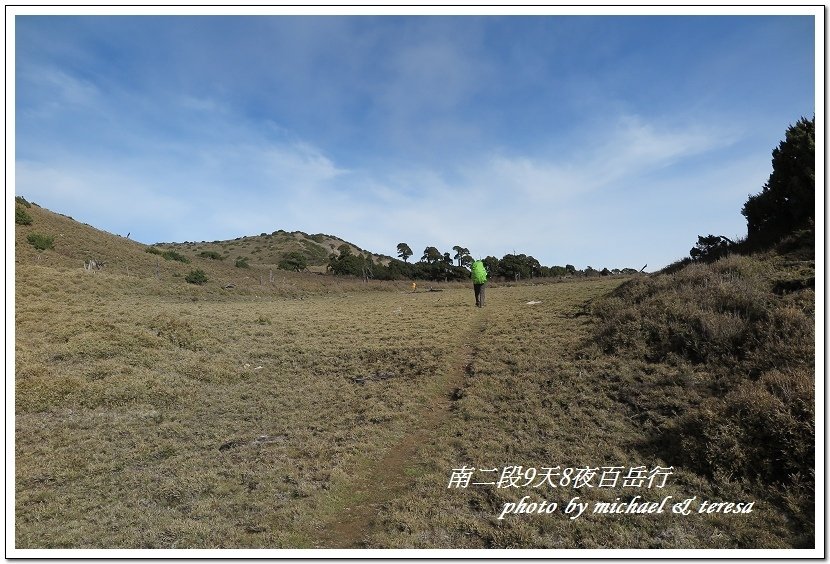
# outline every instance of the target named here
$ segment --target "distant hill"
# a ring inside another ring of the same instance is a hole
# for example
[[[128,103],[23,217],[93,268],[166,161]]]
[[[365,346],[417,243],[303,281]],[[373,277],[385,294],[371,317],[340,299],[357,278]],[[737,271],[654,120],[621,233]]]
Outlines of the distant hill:
[[[345,244],[350,248],[352,253],[366,255],[368,251],[338,237],[325,234],[310,234],[300,231],[291,231],[278,230],[269,234],[251,235],[238,237],[232,240],[215,241],[157,243],[154,247],[173,250],[191,258],[210,255],[214,252],[233,265],[238,258],[246,258],[249,265],[275,268],[288,253],[296,252],[302,253],[307,259],[310,272],[325,272],[329,256],[333,254],[339,255],[339,247]],[[392,257],[370,253],[373,261],[388,264]]]

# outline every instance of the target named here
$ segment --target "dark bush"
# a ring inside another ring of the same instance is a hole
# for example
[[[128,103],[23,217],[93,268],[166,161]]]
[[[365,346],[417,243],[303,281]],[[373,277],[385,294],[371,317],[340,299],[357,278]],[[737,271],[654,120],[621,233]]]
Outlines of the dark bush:
[[[27,241],[34,246],[37,250],[41,251],[53,248],[54,238],[53,236],[37,233],[32,233],[27,236]]]
[[[324,247],[316,242],[303,239],[298,242],[304,247],[302,252],[306,258],[309,264],[318,265],[325,265],[329,254]]]
[[[710,235],[706,236],[698,236],[698,240],[696,244],[690,251],[690,256],[693,260],[698,261],[711,262],[727,255],[730,249],[735,243],[731,240],[723,236]]]
[[[815,416],[813,372],[802,368],[790,371],[770,370],[757,381],[745,380],[721,398],[711,397],[679,419],[676,424],[665,430],[663,440],[669,446],[669,457],[710,477],[727,477],[743,479],[780,492],[783,502],[798,522],[810,530],[814,519]]]
[[[677,427],[677,457],[687,465],[711,476],[718,473],[771,483],[786,483],[791,476],[814,466],[814,395],[812,374],[804,369],[787,372],[773,370],[763,375],[758,381],[744,380],[722,398],[710,398],[679,421]]]
[[[188,283],[199,285],[204,285],[208,280],[208,279],[204,271],[200,269],[190,271],[186,276],[185,279]]]
[[[306,269],[308,265],[308,261],[306,257],[302,252],[294,251],[285,255],[278,264],[278,269],[300,272]]]
[[[192,262],[187,257],[175,251],[171,250],[165,250],[161,256],[166,260],[172,260],[184,263],[186,264]]]
[[[21,225],[32,225],[33,221],[32,217],[28,214],[24,208],[20,206],[16,206],[15,223]]]

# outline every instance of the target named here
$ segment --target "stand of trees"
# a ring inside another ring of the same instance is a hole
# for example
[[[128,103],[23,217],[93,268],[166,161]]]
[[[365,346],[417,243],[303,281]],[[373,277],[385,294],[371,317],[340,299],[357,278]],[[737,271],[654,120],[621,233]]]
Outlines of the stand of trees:
[[[337,253],[329,256],[328,270],[336,275],[350,275],[367,279],[388,280],[467,281],[470,277],[470,267],[474,260],[467,249],[459,245],[453,247],[454,255],[444,252],[433,246],[426,247],[419,261],[411,263],[407,260],[414,254],[408,244],[400,242],[397,246],[398,256],[404,260],[392,259],[386,264],[375,262],[369,254],[354,254],[348,245],[340,245]],[[606,268],[596,270],[589,266],[584,270],[578,270],[572,265],[546,267],[541,265],[534,257],[523,254],[508,254],[500,259],[490,255],[482,260],[490,278],[512,281],[539,278],[574,276],[603,276],[615,274],[633,274],[638,271],[631,268],[610,270]]]

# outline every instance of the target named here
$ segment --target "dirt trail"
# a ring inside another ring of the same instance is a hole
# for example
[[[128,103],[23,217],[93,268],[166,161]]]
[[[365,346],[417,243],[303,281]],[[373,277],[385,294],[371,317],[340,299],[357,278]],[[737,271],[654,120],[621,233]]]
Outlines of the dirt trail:
[[[407,469],[416,465],[419,461],[417,454],[420,448],[435,434],[435,430],[448,418],[451,412],[452,396],[456,389],[463,387],[465,376],[473,360],[473,341],[486,324],[487,309],[477,311],[468,331],[463,335],[460,345],[450,357],[450,368],[441,375],[432,398],[421,409],[418,419],[419,423],[387,452],[385,456],[370,466],[368,470],[353,483],[351,492],[356,501],[342,511],[335,520],[323,524],[317,538],[317,546],[321,548],[363,548],[363,541],[374,525],[377,516],[383,504],[404,494],[412,487],[415,478],[407,474]]]

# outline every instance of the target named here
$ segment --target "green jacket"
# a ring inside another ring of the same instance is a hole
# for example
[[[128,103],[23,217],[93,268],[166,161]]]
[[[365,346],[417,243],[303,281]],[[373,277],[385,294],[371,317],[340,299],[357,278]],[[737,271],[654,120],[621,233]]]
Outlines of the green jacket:
[[[486,283],[487,279],[487,273],[485,269],[484,264],[481,260],[477,260],[472,264],[471,271],[471,277],[474,284],[482,284]]]

